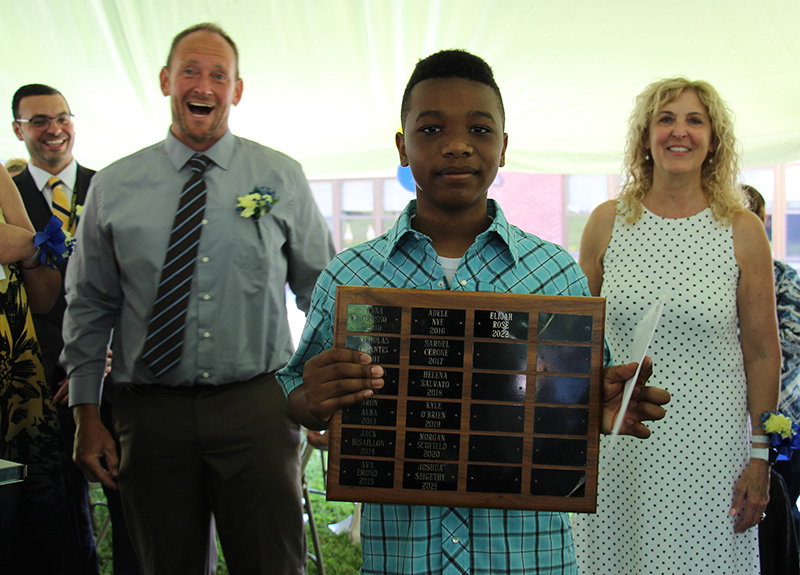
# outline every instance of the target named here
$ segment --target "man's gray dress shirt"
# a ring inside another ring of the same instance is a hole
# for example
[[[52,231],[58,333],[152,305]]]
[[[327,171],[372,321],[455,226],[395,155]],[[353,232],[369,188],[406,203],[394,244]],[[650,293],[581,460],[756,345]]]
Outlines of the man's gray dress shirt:
[[[215,163],[206,171],[207,199],[204,222],[192,284],[181,363],[156,380],[141,355],[181,189],[191,173],[187,162],[195,152],[169,133],[167,139],[112,164],[94,177],[81,217],[76,250],[71,259],[66,278],[68,308],[64,320],[65,349],[62,357],[70,377],[70,404],[99,403],[108,343],[113,332],[113,375],[116,384],[155,383],[173,386],[216,385],[246,380],[286,365],[293,352],[285,303],[286,282],[297,296],[297,305],[306,312],[317,276],[333,257],[334,250],[326,222],[320,214],[300,165],[289,156],[228,133],[203,153]],[[238,197],[250,194],[257,187],[271,188],[278,199],[269,212],[257,220],[243,218],[236,210]]]

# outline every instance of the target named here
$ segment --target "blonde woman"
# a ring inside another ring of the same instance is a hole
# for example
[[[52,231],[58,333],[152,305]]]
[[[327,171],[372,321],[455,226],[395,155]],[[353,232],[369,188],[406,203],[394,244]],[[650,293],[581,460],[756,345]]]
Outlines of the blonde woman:
[[[58,420],[52,395],[46,387],[40,352],[30,312],[45,313],[52,307],[60,290],[61,280],[58,272],[41,265],[38,251],[34,246],[34,230],[29,220],[18,192],[5,169],[0,166],[0,458],[26,464],[29,477],[22,483],[0,487],[0,555],[4,568],[10,573],[61,573],[60,561],[64,560],[62,520],[65,516],[67,502],[63,484],[62,463],[57,442]]]
[[[736,179],[739,164],[730,112],[713,87],[705,82],[672,77],[649,85],[637,98],[629,123],[622,188],[618,199],[604,203],[593,212],[582,237],[579,263],[587,276],[592,294],[607,297],[607,338],[617,361],[627,361],[635,325],[662,294],[667,300],[649,352],[654,362],[653,385],[667,389],[672,396],[670,417],[654,425],[651,441],[637,445],[623,437],[613,447],[606,441],[601,447],[598,514],[576,516],[574,532],[580,571],[583,575],[677,573],[734,575],[759,573],[757,526],[768,500],[769,470],[764,451],[751,450],[751,435],[759,447],[764,431],[756,427],[762,414],[777,407],[780,364],[770,248],[759,218],[746,209]]]

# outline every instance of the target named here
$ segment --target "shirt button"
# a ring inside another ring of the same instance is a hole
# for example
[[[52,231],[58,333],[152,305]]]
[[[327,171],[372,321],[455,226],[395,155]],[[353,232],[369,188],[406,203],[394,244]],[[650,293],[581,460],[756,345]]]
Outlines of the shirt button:
[[[452,539],[452,543],[456,544],[460,542],[460,541],[459,537],[455,536],[453,536]]]
[[[211,332],[207,331],[202,335],[206,338],[212,337],[211,336]]]
[[[438,284],[439,287],[444,287],[444,283],[443,281],[439,281]]]
[[[202,376],[205,378],[209,378],[210,377],[210,373],[206,371],[207,372],[203,372]]]
[[[206,256],[205,256],[200,260],[204,263],[208,263],[210,260],[210,258]]]
[[[202,297],[204,298],[202,299],[207,301],[211,299],[211,296],[209,294],[204,294]]]
[[[465,286],[467,285],[467,281],[462,279],[461,281],[460,279],[460,284],[461,286]]]

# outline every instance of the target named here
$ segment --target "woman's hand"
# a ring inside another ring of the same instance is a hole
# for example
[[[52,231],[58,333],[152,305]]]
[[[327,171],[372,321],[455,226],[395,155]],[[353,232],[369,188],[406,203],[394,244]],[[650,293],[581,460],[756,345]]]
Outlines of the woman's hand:
[[[735,486],[733,503],[730,512],[732,516],[738,515],[734,523],[734,529],[736,533],[742,533],[760,522],[769,500],[770,467],[766,460],[752,458]]]

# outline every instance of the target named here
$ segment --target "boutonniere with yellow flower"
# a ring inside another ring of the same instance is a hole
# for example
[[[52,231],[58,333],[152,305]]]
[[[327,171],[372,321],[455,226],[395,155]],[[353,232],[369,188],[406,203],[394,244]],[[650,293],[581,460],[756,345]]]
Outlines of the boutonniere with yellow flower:
[[[76,203],[74,210],[74,216],[70,220],[71,229],[74,227],[76,227],[81,217],[84,206]]]
[[[260,227],[258,223],[259,218],[267,213],[272,209],[273,205],[279,201],[275,190],[265,186],[255,187],[252,193],[237,198],[237,205],[236,210],[243,218],[251,218],[255,223],[259,239],[261,239]]]
[[[777,451],[777,461],[789,460],[792,450],[800,449],[800,425],[794,423],[790,417],[776,410],[772,410],[761,415],[761,426],[769,437],[770,445],[773,449]]]

